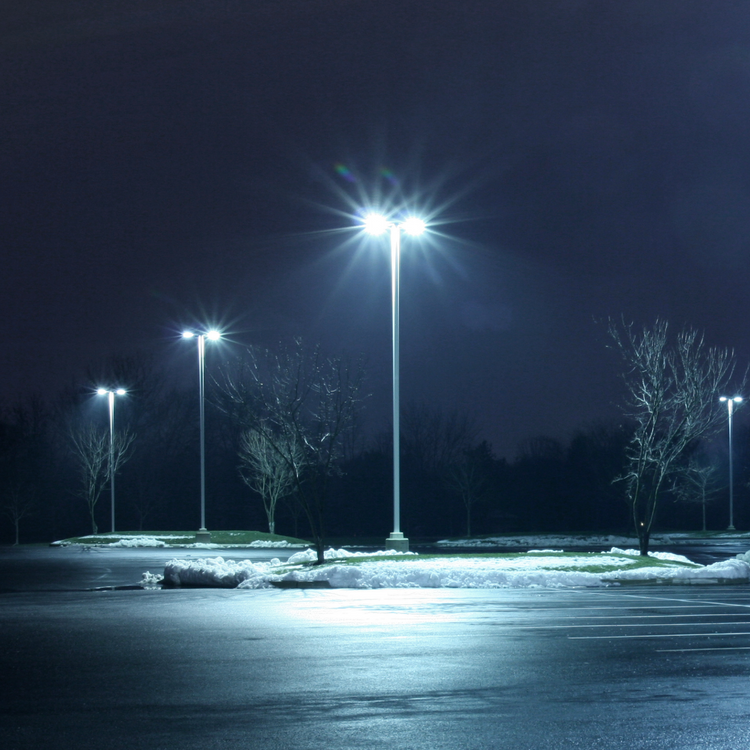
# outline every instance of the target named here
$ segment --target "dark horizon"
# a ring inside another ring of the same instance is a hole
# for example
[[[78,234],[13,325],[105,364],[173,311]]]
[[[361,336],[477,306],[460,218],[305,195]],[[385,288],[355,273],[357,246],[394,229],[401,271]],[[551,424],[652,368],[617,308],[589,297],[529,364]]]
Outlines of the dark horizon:
[[[747,126],[750,103],[750,17],[744,4],[732,1],[596,2],[576,0],[446,3],[337,0],[286,3],[140,2],[39,2],[1,10],[0,53],[4,62],[0,188],[4,197],[0,239],[5,261],[0,288],[0,385],[6,406],[37,392],[48,398],[64,386],[87,387],[85,371],[110,355],[149,350],[168,363],[189,361],[175,344],[184,325],[222,323],[238,347],[300,336],[333,352],[364,353],[370,361],[373,429],[387,429],[390,417],[390,285],[387,243],[357,243],[357,211],[368,201],[398,210],[426,211],[435,222],[430,238],[403,246],[401,330],[402,402],[421,401],[477,415],[497,454],[512,459],[520,443],[541,434],[561,439],[599,420],[618,420],[619,379],[602,321],[614,316],[649,325],[658,317],[703,330],[710,345],[735,348],[742,371],[747,364],[750,201]]]

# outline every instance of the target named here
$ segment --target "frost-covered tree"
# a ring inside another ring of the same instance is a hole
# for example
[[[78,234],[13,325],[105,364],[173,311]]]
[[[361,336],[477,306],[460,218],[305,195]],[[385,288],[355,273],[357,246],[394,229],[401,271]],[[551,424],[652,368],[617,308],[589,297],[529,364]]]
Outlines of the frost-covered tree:
[[[276,449],[263,430],[255,429],[247,429],[241,435],[238,453],[240,461],[239,471],[242,479],[248,487],[257,493],[262,499],[268,522],[269,533],[275,533],[275,512],[278,501],[293,492],[295,484],[292,466],[300,462],[302,456],[292,457],[291,461],[287,460],[283,452]],[[290,445],[289,452],[294,451],[296,446]]]
[[[69,428],[69,434],[71,450],[76,462],[80,482],[79,493],[87,505],[92,527],[92,534],[99,532],[95,517],[95,507],[110,476],[110,459],[112,462],[112,473],[116,474],[121,466],[130,457],[130,449],[134,438],[130,432],[122,432],[115,434],[110,451],[110,434],[91,423]]]
[[[339,471],[348,435],[355,428],[357,414],[361,406],[364,371],[362,362],[352,363],[342,357],[324,357],[319,346],[309,350],[298,339],[289,346],[283,346],[277,351],[252,349],[232,366],[225,367],[219,381],[219,407],[232,416],[243,431],[255,430],[285,464],[293,480],[294,495],[308,521],[319,563],[324,562],[325,508],[330,477]]]
[[[732,376],[734,369],[734,353],[726,349],[707,347],[702,336],[693,328],[682,329],[672,340],[667,321],[657,320],[653,326],[637,331],[632,324],[616,324],[610,321],[609,333],[624,364],[623,380],[626,388],[625,413],[634,425],[634,431],[626,452],[625,472],[619,479],[624,482],[641,555],[648,555],[650,537],[661,495],[668,488],[668,480],[679,470],[680,460],[700,439],[715,433],[722,423],[723,414],[718,398]]]

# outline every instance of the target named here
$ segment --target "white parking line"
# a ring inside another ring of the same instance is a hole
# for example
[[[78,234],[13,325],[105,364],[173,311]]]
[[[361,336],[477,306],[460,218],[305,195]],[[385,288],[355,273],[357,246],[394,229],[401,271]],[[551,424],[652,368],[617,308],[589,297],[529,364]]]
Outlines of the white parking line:
[[[626,600],[630,599],[651,601],[678,602],[682,605],[691,606],[703,606],[735,607],[747,609],[750,608],[750,602],[737,603],[726,601],[719,601],[673,597],[648,595],[625,594],[620,591],[619,596],[621,596]],[[601,596],[608,596],[605,592],[598,595]]]
[[[657,634],[627,635],[595,636],[569,636],[568,640],[599,640],[632,639],[659,638],[683,638],[692,637],[696,638],[709,637],[750,636],[750,632],[735,632],[721,633],[714,632],[710,633],[679,633]]]
[[[707,651],[715,652],[722,651],[731,651],[750,650],[750,646],[727,646],[725,647],[710,647],[696,648],[674,649],[655,649],[656,653],[683,653]]]
[[[538,630],[567,629],[592,629],[615,628],[675,627],[718,626],[723,624],[742,625],[750,626],[750,622],[740,622],[722,623],[710,621],[701,623],[691,622],[678,623],[672,622],[658,623],[654,622],[634,623],[622,623],[618,622],[612,623],[590,624],[566,624],[534,625],[524,625],[516,626],[517,629]],[[714,615],[714,617],[719,617],[723,615]],[[724,615],[730,617],[737,615]]]

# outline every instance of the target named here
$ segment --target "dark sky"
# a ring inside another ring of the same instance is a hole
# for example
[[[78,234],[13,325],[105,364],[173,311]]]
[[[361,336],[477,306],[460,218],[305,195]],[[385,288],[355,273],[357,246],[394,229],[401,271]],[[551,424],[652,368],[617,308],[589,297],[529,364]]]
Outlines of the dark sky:
[[[223,324],[237,347],[298,335],[334,351],[365,352],[370,360],[370,423],[378,430],[390,425],[390,274],[387,239],[362,241],[355,228],[358,208],[370,201],[395,211],[423,211],[435,223],[428,238],[404,241],[401,309],[402,399],[474,412],[498,454],[512,457],[520,440],[542,434],[565,439],[576,428],[617,414],[618,374],[600,319],[615,315],[648,324],[658,316],[705,330],[709,343],[735,348],[744,366],[750,339],[750,5],[741,0],[183,0],[6,0],[0,11],[0,316],[0,384],[6,404],[37,390],[50,394],[84,377],[87,365],[109,355],[149,349],[190,364],[174,336],[188,323]]]

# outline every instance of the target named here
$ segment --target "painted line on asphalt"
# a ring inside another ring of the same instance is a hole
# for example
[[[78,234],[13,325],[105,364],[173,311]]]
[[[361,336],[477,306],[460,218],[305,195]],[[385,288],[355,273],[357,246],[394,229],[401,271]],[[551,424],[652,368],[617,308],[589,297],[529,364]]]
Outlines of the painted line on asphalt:
[[[515,626],[516,629],[539,630],[564,629],[592,629],[615,628],[633,628],[656,627],[689,627],[702,626],[709,627],[729,624],[750,626],[750,622],[737,622],[727,623],[713,622],[697,623],[693,622],[679,623],[670,622],[668,623],[657,623],[649,622],[647,623],[621,623],[583,624],[539,625]]]
[[[687,613],[665,614],[631,615],[606,615],[586,616],[584,615],[557,619],[574,621],[577,620],[613,620],[617,621],[639,619],[639,620],[660,619],[683,619],[687,618],[708,617],[716,618],[725,617],[738,617],[747,616],[745,612],[717,613],[704,613]]]
[[[636,599],[639,600],[673,602],[678,602],[682,605],[703,606],[714,606],[727,607],[750,608],[750,602],[740,603],[736,603],[727,601],[723,602],[719,601],[673,597],[649,595],[625,594],[618,591],[618,595],[623,597],[623,599],[628,600]],[[598,596],[613,596],[607,592],[597,593]]]
[[[713,652],[722,651],[731,651],[750,650],[750,646],[746,647],[738,646],[737,647],[731,646],[725,647],[712,647],[685,649],[656,649],[656,653],[683,653],[709,651]]]
[[[682,638],[693,637],[697,638],[714,637],[750,636],[750,632],[731,632],[727,633],[680,633],[658,634],[628,635],[594,636],[568,636],[568,639],[593,640],[635,639],[656,638]]]

